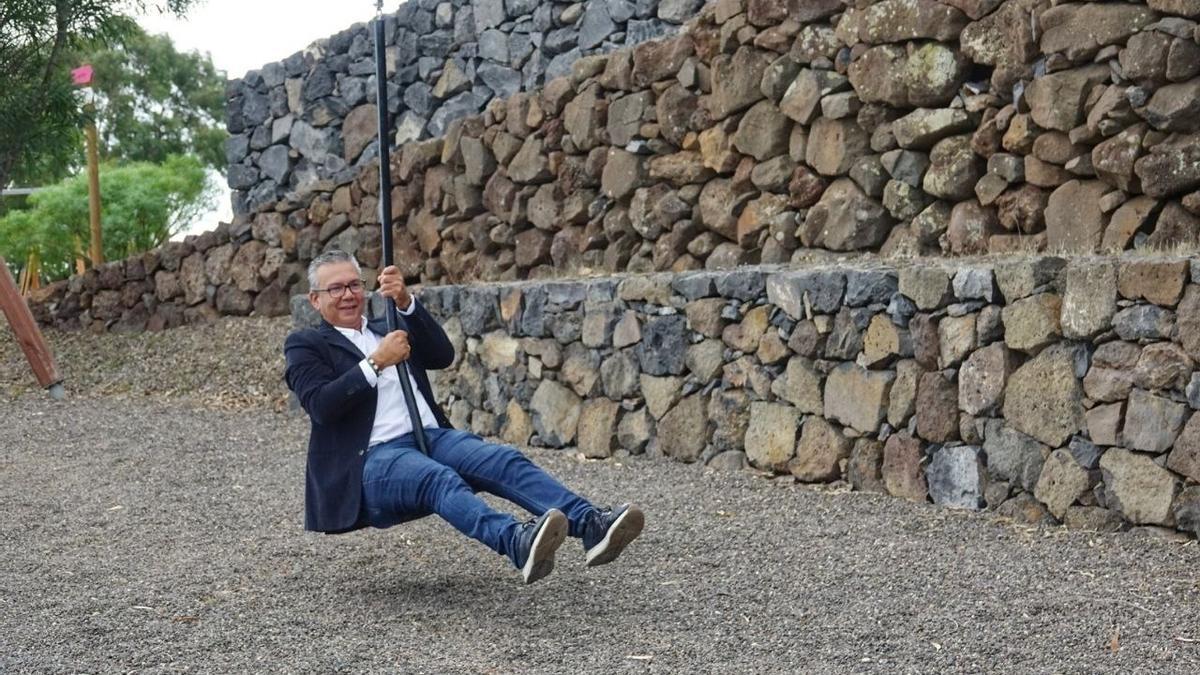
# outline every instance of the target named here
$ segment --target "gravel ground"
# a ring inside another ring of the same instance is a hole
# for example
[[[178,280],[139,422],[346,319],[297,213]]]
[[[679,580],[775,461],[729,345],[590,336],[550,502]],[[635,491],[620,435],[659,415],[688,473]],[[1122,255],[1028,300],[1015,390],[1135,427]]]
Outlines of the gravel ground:
[[[71,390],[69,401],[54,404],[29,386],[19,355],[0,333],[0,395],[6,420],[0,435],[0,672],[477,672],[481,673],[744,672],[1135,672],[1192,673],[1200,671],[1200,547],[1127,534],[1107,535],[1015,526],[990,515],[949,511],[879,496],[804,487],[747,473],[719,473],[647,457],[592,463],[570,452],[530,450],[534,459],[597,502],[637,499],[648,513],[647,530],[616,564],[588,571],[576,542],[567,541],[551,578],[527,588],[502,559],[432,517],[395,528],[333,537],[304,533],[301,527],[304,418],[276,412],[282,392],[274,350],[246,351],[253,337],[282,338],[286,322],[229,320],[203,329],[186,328],[157,336],[50,336]]]

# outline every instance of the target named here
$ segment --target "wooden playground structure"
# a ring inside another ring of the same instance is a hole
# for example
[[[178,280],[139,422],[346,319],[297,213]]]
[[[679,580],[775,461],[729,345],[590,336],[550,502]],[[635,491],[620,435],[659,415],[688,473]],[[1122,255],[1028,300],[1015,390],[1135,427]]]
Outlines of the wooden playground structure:
[[[59,400],[65,397],[65,391],[51,352],[21,292],[11,274],[4,258],[0,256],[0,306],[17,341],[20,345],[41,387],[47,390],[52,398]]]

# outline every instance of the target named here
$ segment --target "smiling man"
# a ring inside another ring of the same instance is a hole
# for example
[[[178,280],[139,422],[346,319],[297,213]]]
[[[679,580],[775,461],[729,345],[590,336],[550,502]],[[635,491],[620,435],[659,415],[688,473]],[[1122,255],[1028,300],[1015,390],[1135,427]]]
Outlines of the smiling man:
[[[385,268],[379,275],[380,293],[396,302],[399,329],[388,334],[385,319],[365,319],[365,293],[357,260],[342,251],[329,251],[315,258],[309,266],[310,301],[323,319],[318,327],[294,332],[285,340],[286,380],[311,419],[306,477],[305,529],[330,533],[345,532],[369,526],[384,528],[435,513],[462,532],[509,559],[529,584],[552,572],[557,547],[569,536],[581,538],[588,567],[613,561],[642,530],[645,517],[635,505],[600,509],[572,492],[512,447],[486,442],[476,435],[453,429],[434,397],[426,370],[447,368],[454,360],[454,349],[444,331],[410,293],[396,267]],[[428,456],[418,450],[399,378],[406,363],[422,426],[428,439]],[[493,509],[475,494],[482,490],[516,503],[536,517],[525,522]]]

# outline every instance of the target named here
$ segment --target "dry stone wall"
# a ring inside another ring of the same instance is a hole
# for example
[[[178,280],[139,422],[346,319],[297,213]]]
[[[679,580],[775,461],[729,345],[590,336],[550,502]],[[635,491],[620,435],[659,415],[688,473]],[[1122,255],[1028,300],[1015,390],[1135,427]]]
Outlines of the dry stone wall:
[[[388,136],[397,144],[443,134],[450,120],[481,112],[491,99],[533,89],[568,72],[572,63],[583,55],[605,52],[673,32],[681,22],[693,16],[703,0],[594,0],[558,3],[533,0],[409,0],[385,18],[388,89],[387,104],[393,126]],[[277,63],[272,63],[228,83],[227,100],[229,184],[233,191],[234,212],[240,214],[270,206],[287,193],[349,183],[377,153],[369,143],[376,136],[376,95],[373,29],[359,23]]]
[[[712,270],[855,255],[943,256],[1040,252],[1080,254],[1193,249],[1200,238],[1200,69],[1196,3],[1179,1],[1059,3],[1030,0],[894,0],[870,1],[716,0],[672,38],[573,60],[567,73],[535,91],[490,100],[483,113],[448,122],[441,137],[403,144],[393,155],[391,200],[396,232],[396,260],[410,280],[431,284],[628,272]],[[219,314],[285,314],[288,296],[305,290],[302,267],[322,250],[337,247],[357,255],[371,281],[380,261],[377,172],[366,143],[374,123],[360,101],[343,121],[329,112],[354,63],[363,68],[365,28],[357,26],[331,42],[329,59],[313,61],[303,54],[257,74],[266,89],[232,89],[245,118],[248,100],[281,136],[271,141],[282,172],[253,208],[217,231],[106,267],[39,293],[34,308],[44,322],[99,330],[156,328]],[[391,33],[398,40],[408,22],[475,14],[480,4],[406,3]],[[313,165],[304,130],[316,130],[338,178],[300,179]],[[580,32],[593,5],[542,5],[564,29],[575,12]],[[540,26],[508,2],[500,32]],[[247,132],[250,147],[268,142],[264,123]],[[682,17],[684,4],[659,2],[656,13]],[[346,141],[352,115],[360,122],[355,142]],[[298,118],[287,92],[308,103]],[[262,164],[253,147],[238,165]]]
[[[411,275],[434,283],[513,279],[579,272],[711,269],[813,258],[814,252],[949,255],[1041,251],[1082,254],[1196,246],[1200,229],[1200,47],[1193,8],[1185,3],[946,2],[937,0],[838,1],[717,0],[676,37],[575,61],[568,76],[548,82],[542,91],[493,100],[484,113],[447,125],[444,137],[406,145],[397,153],[391,197]],[[314,197],[295,225],[309,230],[309,248],[365,244],[367,267],[378,257],[368,244],[377,203],[370,170],[360,181]]]
[[[725,468],[752,467],[810,483],[847,482],[855,488],[958,508],[995,510],[1021,521],[1113,530],[1135,527],[1200,534],[1200,357],[1200,265],[1186,259],[1131,257],[1123,259],[1037,257],[1011,261],[965,260],[960,264],[849,265],[652,274],[588,280],[431,287],[420,291],[420,300],[443,321],[458,351],[455,363],[434,376],[435,389],[455,425],[517,444],[576,447],[589,458],[648,453]],[[297,298],[297,324],[313,321],[304,299]]]

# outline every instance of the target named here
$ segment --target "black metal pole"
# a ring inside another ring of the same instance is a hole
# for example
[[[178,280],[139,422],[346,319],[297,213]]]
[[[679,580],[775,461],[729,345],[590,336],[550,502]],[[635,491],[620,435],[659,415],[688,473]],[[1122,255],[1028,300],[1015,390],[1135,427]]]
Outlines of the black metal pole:
[[[392,231],[392,220],[390,196],[391,188],[388,136],[389,131],[384,26],[382,2],[378,2],[374,29],[378,122],[378,153],[380,184],[378,198],[380,210],[380,222],[382,238],[382,258],[384,268],[392,265],[394,257]],[[408,362],[401,362],[396,367],[418,448],[423,454],[429,454],[427,441],[413,389],[409,377]],[[385,298],[385,311],[388,333],[397,330],[397,316],[395,303],[392,298]]]

